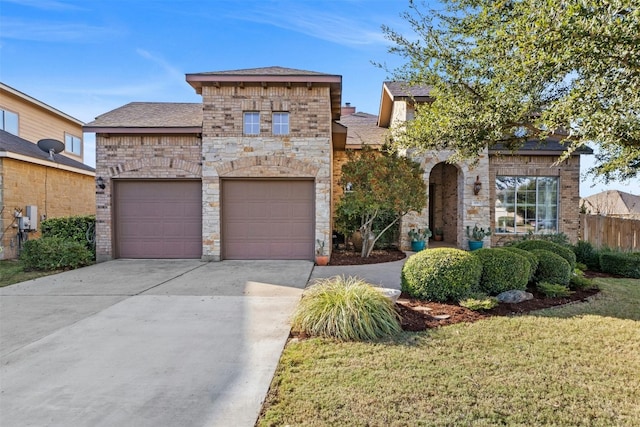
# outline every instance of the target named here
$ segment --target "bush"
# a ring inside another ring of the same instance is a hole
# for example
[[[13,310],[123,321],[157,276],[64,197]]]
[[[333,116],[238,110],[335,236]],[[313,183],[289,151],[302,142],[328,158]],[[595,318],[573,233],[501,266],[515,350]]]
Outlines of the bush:
[[[570,280],[572,269],[568,262],[564,258],[557,254],[543,249],[535,249],[531,251],[537,256],[539,264],[535,276],[535,280],[537,283],[544,282],[558,283],[566,286]]]
[[[545,296],[554,298],[557,297],[564,297],[568,296],[572,293],[567,286],[543,281],[543,282],[538,283],[537,288],[540,292],[542,292]]]
[[[93,261],[93,255],[90,250],[80,243],[58,237],[45,237],[35,240],[29,240],[25,242],[19,258],[23,263],[26,270],[49,270],[73,269],[91,264]]]
[[[569,264],[572,271],[575,267],[576,261],[576,256],[573,251],[569,248],[553,242],[544,240],[526,240],[516,244],[515,247],[529,251],[537,249],[541,249],[549,251],[557,254],[564,258]]]
[[[398,314],[392,301],[366,282],[354,277],[336,277],[319,281],[306,290],[293,318],[292,325],[294,330],[313,336],[332,337],[341,340],[372,340],[398,333],[401,329]]]
[[[402,290],[413,297],[420,299],[444,302],[449,300],[458,301],[465,298],[473,291],[477,290],[482,272],[481,260],[470,252],[452,248],[439,248],[417,253],[408,258],[403,267],[401,276]]]
[[[600,264],[598,251],[594,248],[590,242],[586,241],[578,241],[577,244],[572,247],[574,253],[576,257],[577,262],[582,263],[586,265],[588,269],[596,271],[600,271]]]
[[[489,310],[495,307],[499,304],[497,298],[484,295],[485,296],[478,295],[480,296],[473,296],[460,301],[459,305],[474,311]]]
[[[95,243],[94,239],[95,219],[95,215],[87,215],[85,216],[76,216],[52,218],[42,221],[41,226],[42,237],[56,237],[77,242],[83,245],[92,252],[95,260]]]
[[[514,246],[505,246],[500,248],[501,249],[508,250],[521,255],[526,258],[530,265],[530,274],[528,279],[528,283],[529,282],[533,281],[535,273],[537,269],[538,265],[538,260],[536,256],[532,253],[526,250],[518,248]]]
[[[482,267],[482,273],[479,286],[481,290],[490,294],[498,294],[505,291],[514,289],[525,290],[530,276],[531,268],[530,264],[525,257],[514,252],[498,248],[485,248],[474,251],[473,254],[481,259]]]
[[[547,241],[552,242],[558,244],[562,246],[570,246],[568,236],[564,233],[534,233],[531,231],[521,237],[522,241],[534,240],[543,241]]]
[[[591,289],[596,286],[593,281],[585,277],[581,274],[572,274],[570,279],[569,288],[575,290],[587,289]]]
[[[640,252],[629,253],[617,252],[608,252],[604,251],[600,253],[599,260],[602,271],[606,273],[619,275],[631,278],[640,278]]]

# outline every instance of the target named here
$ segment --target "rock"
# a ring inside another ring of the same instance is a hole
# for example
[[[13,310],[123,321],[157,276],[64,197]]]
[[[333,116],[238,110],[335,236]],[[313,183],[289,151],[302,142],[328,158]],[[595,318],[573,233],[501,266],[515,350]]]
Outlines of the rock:
[[[386,288],[376,288],[378,291],[388,298],[395,304],[400,296],[401,295],[401,291],[396,289]]]
[[[519,290],[511,290],[500,293],[497,297],[498,301],[504,303],[518,303],[529,300],[533,299],[533,294],[525,291]]]
[[[447,314],[444,314],[440,315],[433,315],[432,317],[438,320],[445,320],[451,317],[451,316]]]

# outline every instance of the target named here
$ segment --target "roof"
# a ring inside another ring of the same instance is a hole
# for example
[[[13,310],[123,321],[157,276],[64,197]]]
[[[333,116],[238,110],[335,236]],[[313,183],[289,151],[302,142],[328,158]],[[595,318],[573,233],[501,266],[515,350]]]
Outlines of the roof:
[[[312,71],[289,68],[277,66],[272,66],[270,67],[265,67],[244,69],[220,71],[205,72],[189,74],[187,76],[207,75],[214,76],[326,76],[331,75],[325,73]]]
[[[84,127],[84,132],[113,133],[138,132],[149,132],[158,131],[176,133],[201,133],[202,123],[202,103],[171,103],[149,102],[132,102],[101,115]]]
[[[537,156],[547,154],[552,155],[556,155],[567,150],[567,146],[558,139],[556,138],[548,138],[542,141],[535,139],[529,140],[515,150],[505,148],[503,144],[496,144],[489,149],[489,154],[512,154],[520,152],[525,152],[536,151]],[[593,154],[593,150],[587,146],[581,146],[574,151],[573,155],[582,155]]]
[[[630,217],[640,217],[640,195],[635,195],[617,190],[608,190],[581,199],[585,207],[589,213],[613,216]]]
[[[351,114],[342,116],[338,123],[348,128],[347,131],[346,144],[348,149],[349,146],[376,145],[381,145],[384,143],[387,130],[376,125],[379,118],[375,115],[362,112],[358,112]]]
[[[393,107],[394,101],[399,101],[414,100],[418,102],[427,102],[432,100],[430,95],[431,91],[431,87],[423,85],[411,85],[410,83],[401,81],[383,81],[380,105],[378,125],[385,128],[390,127],[392,118]]]
[[[26,94],[12,87],[0,82],[0,90],[3,90],[15,96],[23,99],[33,104],[58,116],[79,125],[85,124],[80,120],[49,105]]]
[[[45,153],[34,143],[0,129],[0,157],[8,157],[21,160],[32,161],[36,163],[59,168],[63,165],[62,169],[75,169],[87,172],[95,172],[95,169],[76,160],[67,157],[61,154],[53,154],[53,162],[50,158],[49,153]]]
[[[423,85],[412,85],[407,82],[399,81],[385,81],[383,84],[387,89],[393,97],[413,97],[417,98],[422,97],[430,97],[431,87]]]

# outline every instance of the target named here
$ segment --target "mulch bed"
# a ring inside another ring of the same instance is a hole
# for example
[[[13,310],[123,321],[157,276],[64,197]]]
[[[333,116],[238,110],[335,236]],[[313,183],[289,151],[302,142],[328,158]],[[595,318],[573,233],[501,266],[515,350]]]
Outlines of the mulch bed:
[[[485,311],[475,311],[453,304],[431,302],[414,299],[403,293],[396,305],[401,317],[401,324],[403,329],[409,331],[419,331],[462,322],[473,322],[493,316],[509,316],[526,314],[532,311],[578,302],[586,301],[600,291],[595,289],[576,291],[568,297],[556,298],[545,297],[534,289],[527,290],[534,295],[534,299],[517,304],[501,303],[495,308]],[[362,258],[358,252],[344,250],[333,250],[329,265],[358,265],[396,261],[406,258],[405,252],[392,249],[386,250],[374,251],[369,258]],[[601,273],[587,272],[586,277],[611,277]],[[449,316],[445,319],[438,319],[438,316]]]

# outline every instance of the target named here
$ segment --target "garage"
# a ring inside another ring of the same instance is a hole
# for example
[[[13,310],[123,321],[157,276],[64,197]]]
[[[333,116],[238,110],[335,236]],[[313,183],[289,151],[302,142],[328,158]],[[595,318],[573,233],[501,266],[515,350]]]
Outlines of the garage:
[[[256,180],[229,179],[222,182],[222,238],[223,258],[228,259],[303,259],[312,260],[314,255],[314,239],[315,193],[313,180]]]
[[[114,180],[114,221],[115,255],[120,258],[200,258],[202,254],[202,199],[201,182],[197,180],[155,180],[151,181],[127,180]]]

